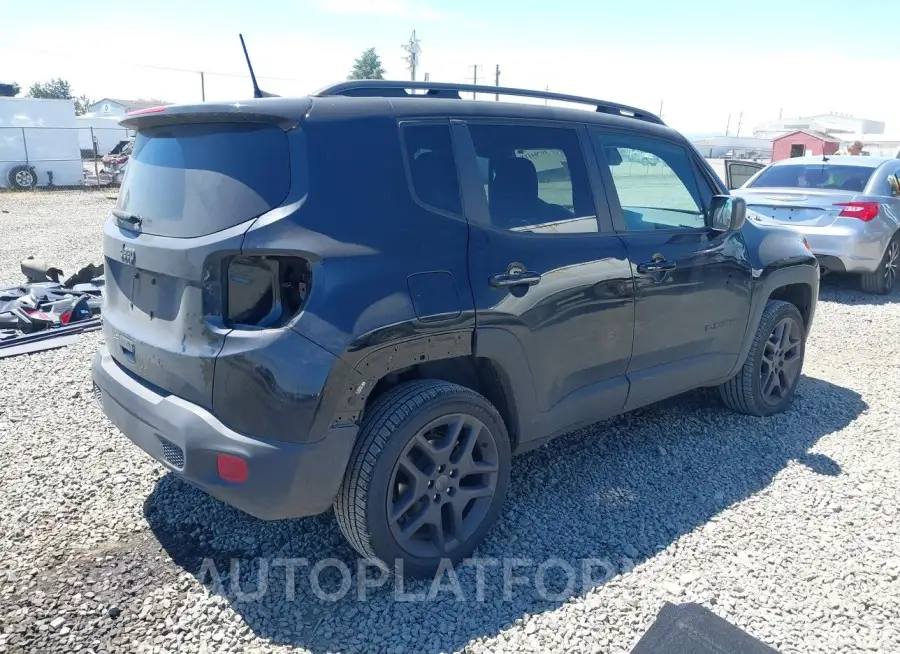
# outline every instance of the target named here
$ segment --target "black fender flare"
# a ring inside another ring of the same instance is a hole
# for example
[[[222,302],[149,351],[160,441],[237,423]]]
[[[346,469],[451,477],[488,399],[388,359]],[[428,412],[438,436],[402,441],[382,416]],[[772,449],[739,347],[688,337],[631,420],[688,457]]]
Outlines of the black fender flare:
[[[430,361],[468,356],[472,355],[472,329],[441,331],[414,336],[362,351],[351,348],[339,359],[346,365],[329,379],[323,392],[323,412],[332,416],[334,423],[357,422],[371,393],[379,381],[392,372]]]
[[[514,334],[502,328],[478,328],[435,332],[408,338],[362,352],[348,350],[324,387],[319,414],[323,417],[330,416],[330,425],[317,425],[318,429],[346,423],[358,423],[369,397],[379,381],[391,373],[419,364],[463,357],[476,357],[489,363],[501,389],[516,442],[523,443],[534,439],[539,428],[535,390],[530,369],[524,348]]]
[[[807,323],[807,334],[812,324],[819,292],[819,266],[815,263],[811,264],[803,263],[774,269],[761,276],[755,283],[752,295],[750,312],[739,356],[733,368],[726,379],[738,373],[746,360],[758,327],[763,312],[768,301],[776,290],[782,287],[797,284],[809,285],[811,292],[811,303]]]

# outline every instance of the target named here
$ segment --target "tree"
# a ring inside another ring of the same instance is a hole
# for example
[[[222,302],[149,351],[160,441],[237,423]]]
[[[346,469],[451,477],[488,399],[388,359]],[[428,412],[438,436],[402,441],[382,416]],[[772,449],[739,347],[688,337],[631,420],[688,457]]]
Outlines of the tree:
[[[376,79],[383,80],[385,71],[379,57],[375,51],[375,48],[369,48],[364,51],[360,57],[355,60],[353,68],[347,79],[353,80]]]
[[[49,81],[50,82],[34,83],[29,90],[28,97],[46,99],[69,99],[74,100],[75,110],[75,115],[81,115],[86,114],[89,106],[92,102],[89,97],[85,94],[75,97],[69,82],[61,78],[57,78]]]
[[[15,97],[21,90],[19,84],[14,82],[10,83],[0,83],[0,97]]]
[[[94,102],[85,94],[83,94],[75,99],[75,111],[76,115],[82,115],[88,112],[88,107]]]
[[[33,98],[54,99],[73,99],[73,94],[69,82],[61,78],[57,78],[43,83],[35,83],[30,87],[28,96]]]

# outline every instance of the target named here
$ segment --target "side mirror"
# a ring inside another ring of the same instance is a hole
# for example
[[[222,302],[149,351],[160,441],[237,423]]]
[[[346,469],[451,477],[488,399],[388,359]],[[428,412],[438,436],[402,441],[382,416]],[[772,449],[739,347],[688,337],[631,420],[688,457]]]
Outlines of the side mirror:
[[[739,197],[718,195],[713,197],[707,217],[707,225],[710,229],[722,232],[737,231],[742,227],[746,219],[746,203],[744,199]]]

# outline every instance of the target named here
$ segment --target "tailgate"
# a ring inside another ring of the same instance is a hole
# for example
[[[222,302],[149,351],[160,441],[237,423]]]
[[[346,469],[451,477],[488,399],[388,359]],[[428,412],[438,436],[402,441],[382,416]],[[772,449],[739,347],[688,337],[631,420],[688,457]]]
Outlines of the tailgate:
[[[129,233],[111,220],[105,225],[104,258],[107,284],[103,312],[103,322],[107,345],[113,358],[128,371],[166,392],[171,393],[206,408],[211,408],[215,360],[229,331],[222,324],[219,316],[204,314],[217,311],[218,263],[225,256],[239,251],[246,225],[240,225],[218,234],[196,239],[181,239]]]
[[[138,127],[135,142],[113,216],[104,227],[104,257],[108,280],[103,319],[109,352],[122,367],[160,389],[211,410],[216,359],[230,330],[223,324],[221,281],[224,260],[240,253],[244,234],[255,218],[282,204],[291,189],[290,151],[285,131],[277,125],[255,122],[232,122],[230,116],[217,116],[218,123],[199,122],[207,117],[193,115],[165,117],[167,122]]]

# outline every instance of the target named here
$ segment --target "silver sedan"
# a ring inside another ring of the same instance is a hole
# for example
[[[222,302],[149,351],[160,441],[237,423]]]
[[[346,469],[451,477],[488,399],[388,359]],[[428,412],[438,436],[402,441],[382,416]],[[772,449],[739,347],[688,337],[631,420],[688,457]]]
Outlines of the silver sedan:
[[[767,166],[732,193],[746,200],[749,220],[791,227],[806,237],[823,270],[859,274],[863,291],[885,295],[895,287],[900,269],[900,160],[865,156],[805,156],[778,161]]]

